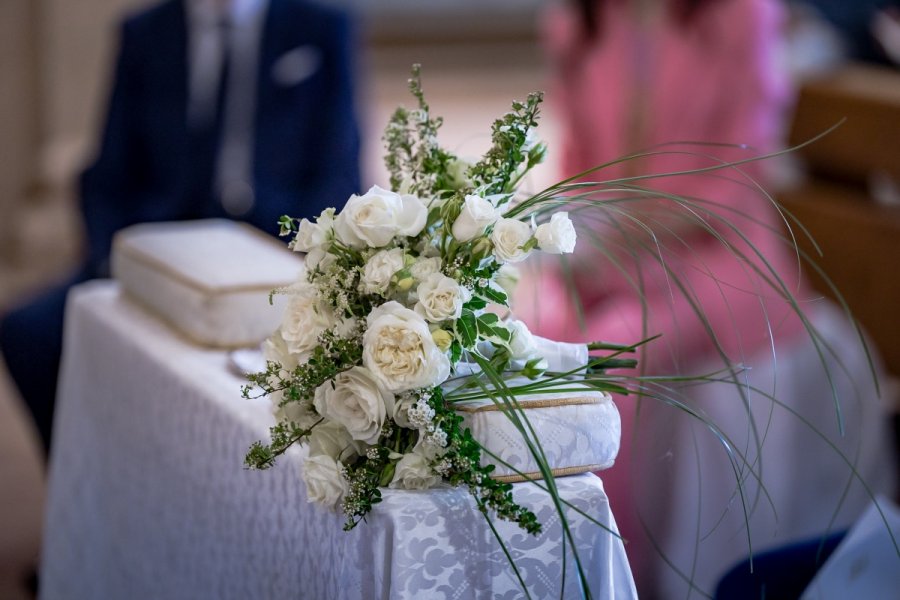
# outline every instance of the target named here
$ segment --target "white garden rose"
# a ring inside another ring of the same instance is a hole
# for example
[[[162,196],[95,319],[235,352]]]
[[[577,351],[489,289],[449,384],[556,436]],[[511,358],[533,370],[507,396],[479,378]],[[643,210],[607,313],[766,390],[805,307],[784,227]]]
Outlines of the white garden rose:
[[[427,208],[417,197],[410,195],[401,195],[374,185],[364,196],[352,195],[335,221],[335,231],[340,241],[349,246],[358,249],[369,247],[376,248],[386,246],[396,235],[411,236],[418,235],[425,226],[427,215]]]
[[[512,334],[509,346],[512,360],[528,360],[536,356],[538,351],[537,342],[535,337],[524,322],[515,319],[511,319],[505,322],[507,328]]]
[[[294,239],[293,250],[301,252],[307,252],[320,247],[327,241],[327,231],[319,225],[305,218],[300,221],[297,232]]]
[[[431,488],[441,481],[441,477],[432,471],[425,457],[417,453],[407,453],[401,458],[396,465],[395,473],[393,479],[389,485],[390,488],[409,489],[415,489],[419,490]]]
[[[486,228],[494,223],[500,218],[500,214],[490,202],[476,195],[467,195],[464,199],[462,210],[452,225],[451,232],[454,238],[461,242],[470,241],[483,234]]]
[[[331,457],[324,454],[307,457],[304,461],[302,477],[306,486],[308,502],[314,502],[327,507],[335,507],[341,500],[348,490],[347,482],[341,473],[339,463]]]
[[[305,362],[306,358],[306,353],[302,354],[292,354],[289,350],[286,342],[279,327],[263,344],[262,350],[264,359],[268,362],[275,362],[280,364],[284,370],[293,371],[301,362]]]
[[[337,320],[331,309],[324,302],[320,301],[316,288],[307,282],[303,282],[290,286],[287,291],[289,296],[288,304],[284,313],[281,326],[281,334],[286,344],[288,351],[292,354],[303,354],[312,351],[318,344],[318,336],[327,329],[333,326]]]
[[[329,456],[336,460],[348,460],[356,457],[365,451],[365,443],[353,440],[346,428],[336,422],[331,421],[318,424],[312,430],[309,437],[309,455],[312,456],[321,454]]]
[[[428,258],[419,258],[410,268],[410,273],[417,281],[421,282],[428,278],[431,274],[440,272],[441,264],[441,257],[430,257]]]
[[[535,233],[539,248],[543,251],[552,254],[573,253],[575,248],[577,236],[574,226],[566,212],[557,212],[552,215],[550,221],[538,226]]]
[[[494,246],[493,254],[500,262],[520,262],[528,256],[529,252],[523,248],[532,237],[531,227],[528,223],[514,219],[501,218],[494,226],[491,236],[491,240]]]
[[[434,343],[427,323],[419,314],[392,300],[374,309],[367,317],[367,329],[363,337],[363,364],[382,385],[387,390],[394,393],[416,388],[436,386],[446,380],[450,371],[450,360]]]
[[[334,379],[323,384],[315,390],[314,406],[320,415],[343,426],[348,431],[351,438],[371,445],[377,443],[382,428],[388,416],[394,414],[394,396],[381,387],[370,371],[363,367],[356,366],[338,374]]]
[[[463,304],[471,298],[471,291],[461,285],[454,279],[439,273],[434,273],[419,285],[417,289],[418,302],[413,309],[428,321],[436,323],[449,319],[458,319],[461,314]]]
[[[404,268],[404,252],[402,248],[394,248],[390,250],[383,250],[376,253],[366,262],[361,279],[361,286],[364,292],[369,294],[385,292],[389,286],[393,275]]]

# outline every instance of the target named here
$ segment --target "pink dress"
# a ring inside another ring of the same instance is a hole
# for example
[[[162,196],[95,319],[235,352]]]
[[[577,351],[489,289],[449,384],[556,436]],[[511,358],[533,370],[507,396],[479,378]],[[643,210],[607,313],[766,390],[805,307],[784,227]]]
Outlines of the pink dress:
[[[546,41],[557,77],[547,98],[561,121],[564,177],[639,150],[673,142],[710,142],[747,145],[745,149],[683,145],[658,148],[708,154],[729,162],[774,151],[778,144],[789,91],[788,81],[775,67],[774,57],[782,16],[777,0],[714,0],[687,25],[663,18],[652,24],[637,24],[629,2],[606,2],[599,36],[587,46],[581,44],[578,16],[558,6],[545,15]],[[649,251],[620,256],[625,273],[610,266],[579,234],[579,252],[572,261],[572,278],[584,305],[584,328],[580,325],[561,272],[545,265],[530,283],[540,285],[540,305],[524,294],[516,300],[516,310],[540,336],[569,341],[592,340],[632,343],[650,335],[663,334],[639,357],[649,373],[667,373],[720,359],[712,335],[732,361],[738,362],[802,331],[802,325],[785,300],[752,269],[757,266],[769,279],[778,272],[789,292],[802,301],[810,297],[800,278],[798,259],[774,231],[781,231],[781,217],[765,197],[735,171],[719,171],[709,176],[692,175],[645,181],[643,186],[716,202],[716,212],[733,222],[741,234],[720,223],[714,226],[734,248],[730,249],[710,234],[694,230],[664,240],[668,275]],[[641,526],[632,508],[636,496],[648,487],[635,473],[645,473],[642,465],[633,462],[631,439],[635,417],[635,399],[618,398],[623,424],[622,448],[615,466],[602,474],[621,532],[631,543],[626,545],[637,581],[646,578],[653,551],[641,534]],[[710,157],[685,154],[657,156],[601,170],[585,179],[603,181],[630,175],[670,172],[716,165]],[[748,163],[742,172],[765,184],[763,163]],[[644,280],[643,302],[632,281],[640,273]],[[749,266],[735,257],[734,249],[750,256]],[[768,264],[755,255],[747,241],[760,250]],[[671,282],[675,273],[685,286],[683,291]],[[700,306],[707,323],[697,317],[693,303]]]

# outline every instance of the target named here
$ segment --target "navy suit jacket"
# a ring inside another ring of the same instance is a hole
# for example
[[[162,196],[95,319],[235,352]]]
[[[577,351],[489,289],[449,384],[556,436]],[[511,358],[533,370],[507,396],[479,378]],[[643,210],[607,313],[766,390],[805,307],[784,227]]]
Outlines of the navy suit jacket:
[[[349,196],[359,190],[359,135],[354,115],[353,40],[349,19],[340,11],[299,0],[270,0],[262,32],[258,70],[252,172],[256,203],[241,219],[276,235],[280,215],[314,216],[328,206],[340,208]],[[185,0],[169,0],[124,20],[107,120],[96,161],[81,177],[80,190],[89,248],[87,277],[103,275],[114,233],[123,227],[140,222],[227,216],[221,207],[190,196],[188,172],[191,162],[187,113],[188,101],[188,30]],[[280,57],[299,48],[321,59],[312,74],[298,82],[287,82],[274,76],[273,69]]]

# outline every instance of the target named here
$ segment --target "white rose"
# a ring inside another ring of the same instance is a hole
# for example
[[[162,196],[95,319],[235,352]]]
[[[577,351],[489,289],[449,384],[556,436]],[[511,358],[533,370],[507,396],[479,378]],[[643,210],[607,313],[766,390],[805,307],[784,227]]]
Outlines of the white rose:
[[[394,413],[394,396],[382,388],[369,370],[363,367],[355,366],[348,370],[340,373],[332,380],[324,383],[315,390],[314,405],[319,414],[345,427],[352,438],[369,444],[377,443],[382,428],[388,416]]]
[[[389,485],[390,488],[411,489],[427,489],[433,487],[441,481],[441,477],[432,471],[426,460],[422,455],[415,453],[409,453],[404,455],[397,463],[393,479]]]
[[[322,247],[316,247],[307,252],[304,258],[304,264],[309,269],[314,269],[318,268],[323,271],[336,261],[336,256],[328,252]]]
[[[358,249],[369,247],[375,248],[385,246],[397,235],[414,236],[421,232],[425,225],[427,216],[427,208],[417,197],[410,195],[401,195],[374,185],[364,196],[352,195],[335,221],[335,231],[340,241],[349,246]]]
[[[483,234],[486,228],[496,222],[500,217],[499,213],[490,202],[476,195],[466,195],[461,212],[452,225],[451,232],[454,238],[461,242],[467,242]]]
[[[504,263],[499,269],[496,276],[496,284],[505,292],[508,297],[512,297],[520,279],[522,278],[518,268]]]
[[[314,502],[327,507],[333,507],[337,505],[348,490],[348,484],[341,473],[339,463],[329,456],[321,454],[314,456],[309,456],[304,461],[302,476],[305,483],[308,502]]]
[[[283,318],[281,326],[281,334],[290,353],[302,355],[313,350],[318,344],[318,336],[336,323],[336,319],[331,309],[324,303],[319,300],[316,287],[304,282],[293,285],[288,289],[289,299]]]
[[[285,391],[282,390],[270,396],[273,416],[274,415],[277,421],[289,421],[297,424],[304,428],[312,427],[320,418],[318,414],[313,410],[310,403],[304,400],[294,401],[288,402],[282,405],[285,398]]]
[[[509,346],[511,354],[511,358],[515,360],[528,360],[536,356],[538,350],[536,337],[530,331],[524,322],[512,319],[505,322],[507,329],[512,333]]]
[[[263,344],[262,350],[264,359],[268,362],[275,362],[281,365],[284,370],[289,371],[293,371],[301,362],[305,362],[306,358],[305,354],[291,354],[288,348],[287,343],[282,335],[281,328],[278,328]]]
[[[402,248],[380,251],[369,258],[365,265],[361,279],[362,288],[365,293],[382,293],[386,291],[394,274],[404,268],[404,252]]]
[[[535,233],[539,248],[543,251],[552,254],[573,253],[576,243],[577,235],[573,224],[566,212],[559,212],[552,215],[549,223],[545,223],[538,226]]]
[[[494,256],[502,262],[519,262],[525,259],[530,252],[522,248],[532,237],[531,227],[528,223],[513,219],[501,218],[494,226],[491,236],[491,240],[494,245]]]
[[[387,391],[398,392],[416,388],[435,386],[446,380],[450,370],[450,361],[433,341],[427,322],[418,314],[395,301],[390,301],[374,309],[367,318],[367,329],[363,337],[363,363]]]
[[[440,257],[431,257],[429,258],[421,258],[414,263],[410,268],[410,274],[417,280],[421,282],[428,278],[431,274],[440,272],[441,265],[441,261]]]
[[[316,224],[320,227],[327,233],[331,233],[334,227],[336,209],[332,207],[329,208],[324,209],[316,219]]]
[[[300,222],[297,232],[294,239],[293,250],[303,252],[308,252],[321,246],[327,241],[327,233],[321,226],[304,218]]]
[[[415,306],[415,311],[429,321],[435,323],[450,319],[458,319],[461,314],[463,304],[471,298],[471,292],[464,287],[460,286],[456,280],[439,273],[433,273],[417,287],[418,302]]]
[[[329,456],[336,460],[351,459],[365,452],[365,444],[353,440],[346,428],[334,421],[317,424],[312,430],[309,437],[309,456],[322,455]]]

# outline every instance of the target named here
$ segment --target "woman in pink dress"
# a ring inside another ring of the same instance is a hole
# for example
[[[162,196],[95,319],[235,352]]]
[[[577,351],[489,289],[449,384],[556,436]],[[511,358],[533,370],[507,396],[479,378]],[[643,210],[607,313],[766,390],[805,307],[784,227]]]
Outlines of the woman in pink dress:
[[[618,204],[626,213],[611,221],[582,221],[578,252],[566,271],[543,265],[538,277],[540,306],[530,297],[517,297],[516,310],[540,336],[563,340],[602,340],[627,344],[661,333],[639,356],[645,373],[695,372],[700,365],[748,364],[774,376],[775,350],[810,340],[796,309],[807,310],[814,296],[803,284],[798,255],[783,238],[784,219],[754,182],[765,185],[767,160],[701,174],[632,180],[628,182],[696,200],[692,209],[678,208],[672,200],[645,199]],[[656,154],[606,167],[583,177],[591,182],[704,168],[777,150],[791,89],[775,61],[783,16],[778,0],[586,0],[554,6],[545,16],[545,36],[555,78],[547,97],[561,124],[563,177],[575,174],[635,152],[648,151]],[[666,593],[674,591],[657,580],[662,562],[642,529],[648,525],[655,537],[678,531],[675,494],[690,484],[675,463],[694,460],[694,448],[678,434],[658,436],[673,415],[642,409],[640,428],[636,423],[636,399],[618,398],[623,424],[622,448],[616,466],[602,474],[641,593]],[[670,557],[684,576],[709,589],[720,572],[747,550],[746,537],[729,530],[730,552]],[[733,407],[723,409],[746,428],[748,420],[740,393]],[[758,453],[756,432],[741,450],[752,462]],[[817,410],[835,422],[834,406],[826,396]],[[573,284],[583,307],[583,320],[573,304],[568,286]],[[658,237],[650,238],[633,218],[652,226]],[[606,200],[636,195],[621,191],[603,194]],[[590,229],[603,250],[593,250],[586,230]],[[710,531],[702,531],[688,541],[688,549]],[[711,511],[715,522],[719,506],[694,509]],[[809,530],[829,526],[827,517]],[[730,509],[742,511],[733,494]],[[672,142],[696,142],[722,145],[676,144]],[[675,544],[673,553],[691,552]],[[733,473],[728,492],[735,492]],[[780,378],[792,378],[779,368]]]

